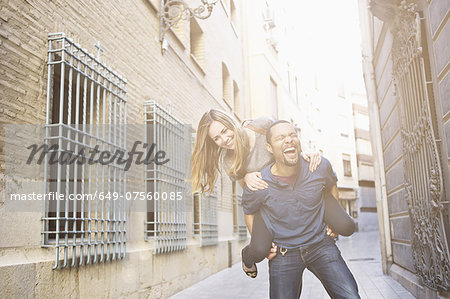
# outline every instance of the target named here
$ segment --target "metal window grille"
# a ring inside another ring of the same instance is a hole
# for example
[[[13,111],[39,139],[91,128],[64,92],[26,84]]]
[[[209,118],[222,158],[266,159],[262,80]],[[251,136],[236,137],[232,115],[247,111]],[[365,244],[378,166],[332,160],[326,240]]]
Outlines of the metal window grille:
[[[217,195],[216,191],[215,191],[208,195],[200,194],[198,193],[194,194],[194,234],[200,236],[200,245],[201,247],[214,245],[218,244],[218,235],[217,212]]]
[[[155,163],[150,164],[146,166],[145,177],[147,194],[151,193],[153,197],[147,201],[147,218],[145,224],[145,232],[146,240],[154,240],[154,254],[159,254],[182,250],[186,249],[186,217],[185,212],[186,208],[184,199],[186,190],[185,182],[186,174],[186,160],[188,146],[186,142],[186,134],[182,122],[177,119],[169,112],[154,101],[145,101],[146,133],[146,143],[150,144],[154,143],[158,148],[156,149],[165,151],[166,157],[170,159],[167,163],[159,165]]]
[[[75,158],[85,162],[91,157],[87,152],[94,150],[114,152],[117,150],[125,152],[126,135],[123,126],[126,122],[126,81],[62,33],[53,33],[48,35],[48,71],[45,145],[51,148],[45,157],[44,178],[44,193],[53,192],[64,196],[64,200],[45,200],[42,230],[42,247],[55,247],[55,263],[53,268],[65,268],[69,262],[71,267],[124,258],[126,253],[126,205],[124,200],[125,186],[125,170],[116,164],[104,165],[97,163],[51,163],[52,155]],[[118,200],[100,200],[101,194],[105,195],[116,192]],[[77,200],[72,200],[75,195]]]
[[[234,232],[238,234],[238,240],[246,240],[247,238],[247,225],[246,227],[242,203],[242,193],[243,191],[240,185],[235,182],[233,182],[233,228]]]

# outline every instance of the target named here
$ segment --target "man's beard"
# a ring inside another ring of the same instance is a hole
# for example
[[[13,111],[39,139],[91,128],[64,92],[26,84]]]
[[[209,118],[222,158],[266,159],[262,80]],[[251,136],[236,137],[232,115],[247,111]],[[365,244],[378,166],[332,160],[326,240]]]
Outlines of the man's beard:
[[[296,157],[298,158],[291,160],[287,160],[287,158],[283,156],[283,161],[285,165],[290,167],[295,166],[297,165],[299,160],[299,156]]]

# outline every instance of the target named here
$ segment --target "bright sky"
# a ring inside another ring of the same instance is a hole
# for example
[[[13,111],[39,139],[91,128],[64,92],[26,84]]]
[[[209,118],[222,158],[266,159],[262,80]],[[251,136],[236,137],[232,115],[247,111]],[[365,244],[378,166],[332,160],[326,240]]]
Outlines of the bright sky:
[[[292,3],[286,7],[290,26],[298,38],[292,42],[298,57],[302,73],[318,72],[321,83],[335,85],[337,80],[344,79],[346,91],[351,91],[363,93],[365,92],[362,74],[361,55],[361,43],[357,0],[289,0],[279,2],[278,4]]]

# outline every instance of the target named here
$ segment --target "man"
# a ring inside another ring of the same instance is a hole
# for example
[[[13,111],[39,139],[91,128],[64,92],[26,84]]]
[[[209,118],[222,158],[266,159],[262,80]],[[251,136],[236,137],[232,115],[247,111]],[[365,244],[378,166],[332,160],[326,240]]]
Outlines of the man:
[[[262,178],[268,183],[269,188],[252,192],[246,187],[243,196],[243,205],[245,214],[255,214],[259,210],[268,230],[273,234],[273,241],[277,247],[277,255],[269,261],[270,298],[299,298],[301,293],[303,271],[307,268],[318,277],[332,298],[359,298],[356,281],[342,258],[333,238],[326,235],[326,226],[323,220],[324,210],[324,201],[322,195],[331,193],[337,194],[336,177],[328,160],[324,158],[315,172],[309,172],[308,163],[300,158],[301,145],[294,127],[288,121],[276,121],[267,131],[267,150],[273,154],[275,162],[261,171]]]

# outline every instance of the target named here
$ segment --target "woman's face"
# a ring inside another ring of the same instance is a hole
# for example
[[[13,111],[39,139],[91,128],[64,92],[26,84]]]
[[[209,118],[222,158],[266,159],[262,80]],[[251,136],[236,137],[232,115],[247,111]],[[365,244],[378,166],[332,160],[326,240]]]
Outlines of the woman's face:
[[[234,149],[234,132],[218,121],[213,121],[210,126],[208,132],[208,136],[220,147],[226,149]]]

